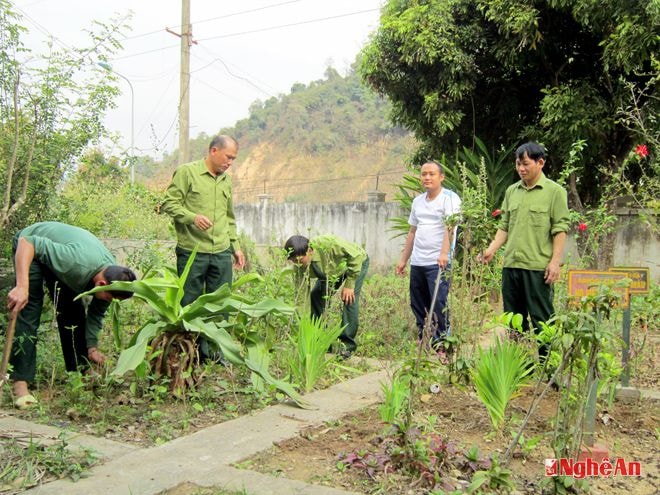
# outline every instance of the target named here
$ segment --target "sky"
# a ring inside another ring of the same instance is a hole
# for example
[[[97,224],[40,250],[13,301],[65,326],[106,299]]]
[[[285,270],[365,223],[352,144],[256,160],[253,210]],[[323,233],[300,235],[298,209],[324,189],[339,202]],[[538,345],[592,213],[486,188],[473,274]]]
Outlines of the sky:
[[[190,138],[204,132],[210,135],[248,116],[249,106],[255,101],[289,93],[295,82],[308,83],[322,78],[329,63],[343,75],[377,26],[383,0],[244,0],[237,2],[210,0],[190,0],[194,44],[191,48],[190,119]],[[117,84],[122,93],[116,100],[117,108],[109,112],[105,120],[108,129],[120,135],[117,146],[105,145],[107,152],[117,154],[130,149],[132,114],[134,121],[134,138],[136,153],[158,158],[164,152],[172,153],[178,146],[178,116],[180,56],[180,39],[165,30],[181,33],[181,0],[13,0],[15,10],[24,17],[22,23],[30,32],[23,38],[25,45],[35,53],[46,53],[46,41],[52,36],[59,47],[75,46],[87,39],[84,30],[90,28],[94,19],[105,22],[118,15],[122,17],[132,13],[126,33],[122,40],[123,47],[110,62],[113,71],[121,75]],[[132,100],[129,81],[134,93]]]

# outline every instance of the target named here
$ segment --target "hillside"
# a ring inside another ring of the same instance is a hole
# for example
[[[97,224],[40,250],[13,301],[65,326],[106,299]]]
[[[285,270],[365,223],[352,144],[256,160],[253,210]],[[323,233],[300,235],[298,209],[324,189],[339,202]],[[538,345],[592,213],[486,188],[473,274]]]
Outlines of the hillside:
[[[238,121],[234,127],[219,131],[237,137],[241,147],[238,159],[230,171],[233,178],[236,202],[257,202],[259,194],[269,193],[275,201],[315,202],[360,201],[366,199],[366,192],[378,189],[387,194],[387,199],[391,200],[395,191],[394,185],[405,171],[404,161],[416,145],[411,135],[402,129],[391,125],[388,120],[389,104],[362,85],[354,73],[342,78],[333,68],[328,68],[324,79],[307,84],[295,83],[290,94],[252,103],[249,118]],[[160,173],[146,180],[160,189],[166,185],[176,164],[176,151],[156,166]],[[201,135],[190,142],[194,157],[203,157],[210,137]],[[146,169],[143,175],[150,175]]]

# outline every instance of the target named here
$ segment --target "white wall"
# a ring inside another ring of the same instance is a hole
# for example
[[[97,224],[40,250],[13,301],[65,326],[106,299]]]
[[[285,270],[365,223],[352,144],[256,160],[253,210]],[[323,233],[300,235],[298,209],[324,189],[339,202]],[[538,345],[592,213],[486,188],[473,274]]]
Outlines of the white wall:
[[[325,204],[273,203],[263,199],[260,204],[245,204],[235,205],[235,212],[238,228],[259,245],[268,245],[283,246],[285,241],[292,235],[303,235],[308,237],[323,234],[334,234],[366,248],[372,266],[390,266],[398,260],[404,241],[403,237],[392,238],[393,233],[388,231],[390,227],[389,219],[398,216],[407,215],[397,203],[373,202],[362,202]]]

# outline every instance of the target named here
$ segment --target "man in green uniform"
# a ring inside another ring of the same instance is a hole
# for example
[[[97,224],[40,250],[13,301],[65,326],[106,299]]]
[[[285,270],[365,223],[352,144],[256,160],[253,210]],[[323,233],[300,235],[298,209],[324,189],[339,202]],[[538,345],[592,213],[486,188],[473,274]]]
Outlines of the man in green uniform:
[[[238,143],[231,136],[219,135],[213,138],[209,146],[208,154],[205,159],[181,165],[177,168],[167,189],[162,211],[172,217],[177,235],[176,255],[177,259],[177,272],[181,275],[192,252],[197,245],[198,250],[184,286],[184,296],[181,302],[184,306],[191,303],[204,293],[211,293],[224,284],[232,285],[232,257],[239,269],[245,265],[245,259],[238,243],[237,232],[232,199],[232,184],[230,176],[225,173],[235,160],[238,153]],[[213,353],[203,339],[200,343],[200,352],[203,358],[209,358]]]
[[[342,320],[343,332],[339,338],[344,347],[339,354],[344,358],[348,358],[357,348],[355,340],[359,323],[359,297],[369,264],[369,259],[365,250],[361,247],[332,235],[321,235],[310,240],[304,236],[294,235],[287,240],[284,247],[289,260],[293,261],[296,267],[296,287],[300,286],[305,274],[317,280],[310,293],[312,316],[320,317],[328,305],[330,294],[338,290],[342,285],[341,296],[343,303]]]
[[[92,234],[84,229],[57,222],[42,222],[31,225],[16,234],[13,245],[16,285],[9,293],[7,305],[13,316],[17,315],[16,332],[10,360],[11,365],[15,405],[21,409],[37,402],[28,390],[28,383],[35,379],[37,330],[40,323],[45,285],[54,303],[63,354],[67,371],[74,371],[85,367],[90,362],[102,364],[106,358],[98,350],[98,336],[101,331],[104,315],[112,298],[123,299],[133,296],[131,292],[119,291],[102,291],[95,294],[86,311],[82,300],[73,301],[77,295],[98,286],[108,285],[114,281],[132,281],[136,279],[135,274],[127,268],[116,265],[115,259],[101,242]]]
[[[504,311],[523,314],[523,330],[529,330],[527,316],[531,319],[532,326],[537,333],[540,329],[539,322],[546,322],[554,313],[552,284],[560,278],[560,264],[569,226],[569,214],[566,191],[559,185],[546,177],[542,171],[545,161],[545,149],[536,142],[528,142],[516,149],[516,169],[521,179],[507,189],[502,207],[502,218],[494,239],[481,256],[481,261],[487,263],[491,261],[495,253],[502,245],[506,244],[502,277],[502,290]],[[543,345],[539,350],[540,357],[544,358],[549,350]]]
[[[232,256],[238,268],[242,268],[245,262],[244,256],[239,247],[232,200],[232,179],[225,173],[238,155],[238,143],[232,137],[220,135],[213,138],[210,144],[208,154],[205,159],[181,165],[176,170],[167,191],[161,210],[172,217],[177,235],[177,245],[176,250],[178,275],[181,275],[193,249],[198,245],[198,251],[184,288],[185,292],[181,305],[186,305],[197,299],[204,291],[209,294],[225,283],[231,285],[232,277]]]

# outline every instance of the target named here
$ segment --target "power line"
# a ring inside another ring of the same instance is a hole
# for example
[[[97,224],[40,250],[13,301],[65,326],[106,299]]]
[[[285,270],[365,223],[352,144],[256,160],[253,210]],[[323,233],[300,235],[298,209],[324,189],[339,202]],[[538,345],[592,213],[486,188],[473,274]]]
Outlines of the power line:
[[[216,62],[220,62],[224,67],[227,73],[231,76],[237,79],[245,81],[253,87],[267,96],[272,97],[274,96],[257,85],[247,78],[235,74],[229,69],[228,65],[220,58],[218,57],[213,60],[204,66],[193,71],[191,73],[200,71],[205,69],[210,66],[215,64]]]
[[[322,177],[299,179],[263,179],[241,180],[239,177],[235,178],[236,182],[240,181],[240,185],[247,183],[263,183],[265,180],[269,183],[274,182],[286,182],[290,183],[297,182],[303,182],[307,183],[307,181],[322,182],[328,180],[333,180],[352,179],[362,177],[368,177],[373,178],[378,176],[396,174],[403,172],[399,167],[395,169],[386,169],[374,175],[363,175],[329,179]]]
[[[14,6],[22,15],[25,18],[39,31],[43,34],[51,39],[56,42],[67,51],[73,51],[72,48],[51,33],[44,27],[27,14],[24,10],[16,6]]]
[[[378,11],[381,9],[368,9],[366,10],[358,11],[342,14],[292,23],[268,27],[252,30],[205,38],[195,40],[198,42],[220,39],[275,30],[302,25],[326,21],[356,15]],[[180,45],[169,45],[167,46],[114,58],[111,60],[119,60],[143,55],[180,47]]]
[[[143,55],[151,53],[153,53],[174,48],[179,48],[181,44],[178,44],[174,45],[170,45],[163,47],[142,52],[127,55],[113,58],[113,61],[125,59]]]
[[[165,87],[154,107],[138,131],[137,136],[141,136],[142,132],[158,109],[163,99],[167,93],[174,80],[175,80],[176,74],[171,74],[169,81]]]
[[[232,66],[237,69],[243,73],[251,79],[255,81],[261,85],[266,87],[276,93],[280,93],[278,89],[271,86],[267,83],[258,79],[258,78],[244,70],[243,68],[239,67],[235,64],[225,59],[225,64]],[[219,56],[210,50],[204,45],[197,45],[205,51],[211,56],[215,58],[219,58]]]
[[[226,35],[222,35],[196,40],[199,42],[232,37],[263,32],[291,27],[336,19],[351,16],[378,11],[381,9],[369,9],[365,10],[331,16],[292,23],[274,26],[252,30],[235,33],[231,33]]]
[[[192,22],[192,24],[200,24],[216,20],[228,18],[240,15],[277,7],[285,5],[302,1],[303,0],[290,0],[288,1],[279,3],[265,6],[261,7],[233,13],[221,16],[199,20]],[[127,41],[163,32],[167,28],[165,28],[127,37],[124,38],[123,41]]]
[[[383,173],[372,175],[363,175],[335,178],[320,178],[312,180],[290,180],[286,183],[267,187],[267,190],[280,190],[298,186],[341,181],[349,180],[362,179],[360,180],[373,179],[385,175],[401,174],[402,170]],[[234,193],[246,193],[264,191],[264,183],[267,185],[270,181],[264,179],[261,186],[253,186],[245,188],[240,187],[240,179],[236,178],[236,180],[238,187],[234,188]],[[287,181],[284,178],[282,181]]]
[[[195,81],[202,84],[206,86],[217,93],[225,97],[238,102],[241,103],[236,98],[231,95],[225,93],[221,91],[215,87],[201,79],[195,77]]]

